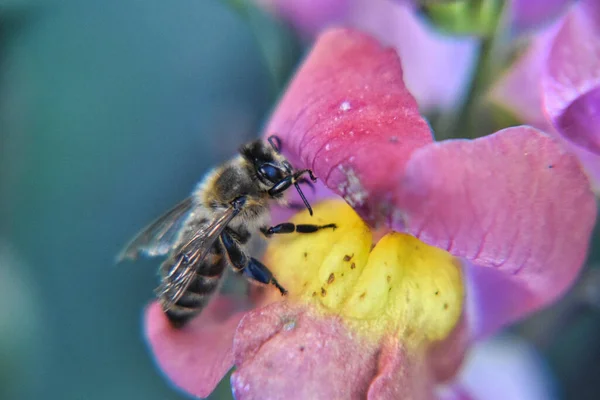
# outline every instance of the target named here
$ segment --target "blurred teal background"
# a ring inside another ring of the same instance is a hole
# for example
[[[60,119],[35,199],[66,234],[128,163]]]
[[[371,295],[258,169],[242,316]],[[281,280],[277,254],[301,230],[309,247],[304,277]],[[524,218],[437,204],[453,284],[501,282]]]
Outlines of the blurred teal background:
[[[74,1],[0,0],[0,399],[169,399],[188,398],[169,387],[154,365],[141,336],[141,310],[152,299],[157,261],[147,260],[131,265],[114,265],[114,255],[137,229],[185,196],[205,171],[233,154],[239,144],[255,136],[302,52],[297,41],[284,26],[253,9],[239,9],[215,0],[142,1],[136,0]],[[558,383],[561,399],[594,399],[599,392],[600,320],[597,308],[584,304],[576,293],[556,307],[512,329],[540,348]],[[225,381],[213,398],[229,397],[230,389]]]
[[[0,1],[0,300],[0,399],[174,399],[184,397],[169,387],[156,370],[141,336],[141,310],[152,297],[156,282],[156,260],[116,266],[113,259],[123,244],[142,226],[187,195],[205,170],[231,156],[240,144],[255,136],[277,93],[277,71],[287,75],[297,56],[295,42],[274,22],[258,14],[248,17],[217,1],[180,0],[175,2],[105,0],[45,2],[25,1]],[[257,33],[276,31],[269,43],[273,65],[259,45]],[[249,21],[259,21],[260,31],[254,29]]]

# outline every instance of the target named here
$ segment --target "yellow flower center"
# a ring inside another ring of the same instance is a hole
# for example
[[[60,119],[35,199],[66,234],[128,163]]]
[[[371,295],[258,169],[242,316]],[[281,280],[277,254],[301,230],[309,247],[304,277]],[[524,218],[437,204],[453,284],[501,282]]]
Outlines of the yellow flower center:
[[[464,291],[459,261],[443,250],[430,246],[407,234],[392,232],[387,234],[373,247],[373,233],[363,220],[342,200],[328,200],[315,205],[313,218],[306,212],[299,213],[290,221],[299,224],[337,224],[337,229],[325,229],[312,234],[279,235],[272,238],[266,253],[266,260],[276,278],[289,292],[289,301],[311,302],[324,312],[340,315],[349,324],[368,337],[376,339],[389,332],[395,332],[408,344],[418,345],[424,341],[434,341],[441,340],[448,336],[459,320],[463,307]]]

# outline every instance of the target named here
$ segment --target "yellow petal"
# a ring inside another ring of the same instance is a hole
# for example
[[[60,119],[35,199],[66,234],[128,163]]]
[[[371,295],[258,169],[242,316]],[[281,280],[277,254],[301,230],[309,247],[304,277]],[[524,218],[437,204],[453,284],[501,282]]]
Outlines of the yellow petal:
[[[340,315],[350,324],[370,337],[379,337],[385,333],[394,332],[406,341],[416,343],[438,340],[447,337],[459,320],[463,307],[464,290],[458,260],[443,250],[427,245],[414,237],[406,234],[394,232],[387,234],[372,248],[372,232],[362,219],[342,200],[329,200],[318,204],[314,208],[315,214],[312,218],[306,211],[298,214],[290,221],[299,224],[337,224],[337,229],[325,229],[315,233],[282,235],[272,238],[267,250],[266,261],[277,279],[289,292],[289,301],[312,302],[325,312]]]

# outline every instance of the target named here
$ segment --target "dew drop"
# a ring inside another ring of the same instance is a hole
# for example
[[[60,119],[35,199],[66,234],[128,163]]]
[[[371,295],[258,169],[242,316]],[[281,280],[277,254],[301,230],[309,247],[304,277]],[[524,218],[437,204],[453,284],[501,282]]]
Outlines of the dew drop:
[[[351,109],[351,105],[349,101],[345,101],[340,104],[339,109],[342,111],[347,111]]]
[[[285,331],[289,331],[294,329],[296,324],[295,321],[291,320],[291,321],[286,322],[283,327],[283,328]]]

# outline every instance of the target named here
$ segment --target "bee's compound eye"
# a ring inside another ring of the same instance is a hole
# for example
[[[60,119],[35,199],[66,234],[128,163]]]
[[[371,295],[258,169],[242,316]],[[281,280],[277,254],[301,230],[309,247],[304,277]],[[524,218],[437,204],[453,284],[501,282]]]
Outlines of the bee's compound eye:
[[[264,164],[259,167],[258,171],[261,176],[274,183],[278,182],[283,179],[283,176],[280,169],[270,164]]]

